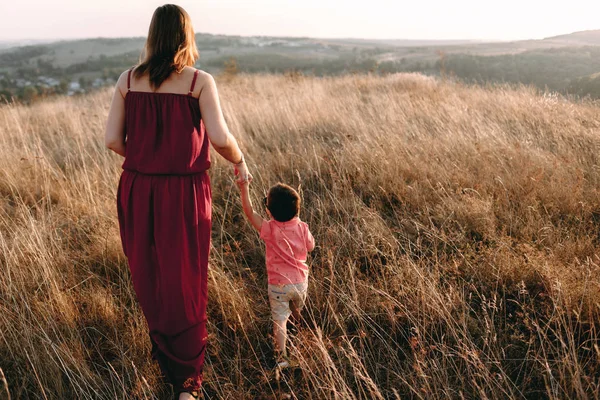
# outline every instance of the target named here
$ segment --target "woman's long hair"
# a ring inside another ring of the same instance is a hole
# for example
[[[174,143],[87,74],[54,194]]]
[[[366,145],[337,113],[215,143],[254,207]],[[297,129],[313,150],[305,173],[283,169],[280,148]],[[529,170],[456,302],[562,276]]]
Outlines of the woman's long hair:
[[[139,64],[135,69],[134,76],[138,78],[148,73],[151,87],[156,90],[174,71],[179,73],[187,66],[193,66],[198,58],[198,52],[191,20],[187,12],[179,6],[171,4],[167,4],[157,8],[154,13],[150,25],[147,40]]]

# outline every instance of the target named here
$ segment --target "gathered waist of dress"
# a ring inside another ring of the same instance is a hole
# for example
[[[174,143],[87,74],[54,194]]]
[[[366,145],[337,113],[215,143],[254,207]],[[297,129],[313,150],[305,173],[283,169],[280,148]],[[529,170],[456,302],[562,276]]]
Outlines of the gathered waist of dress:
[[[162,173],[154,172],[150,173],[132,169],[128,168],[123,168],[123,171],[137,174],[146,176],[167,177],[173,176],[176,177],[197,176],[202,175],[207,173],[207,170],[200,171],[196,171],[184,173]]]

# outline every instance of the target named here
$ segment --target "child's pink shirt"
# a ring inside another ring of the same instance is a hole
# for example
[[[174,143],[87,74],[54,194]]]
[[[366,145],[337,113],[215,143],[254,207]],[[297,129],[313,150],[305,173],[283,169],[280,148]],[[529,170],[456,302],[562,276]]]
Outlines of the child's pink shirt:
[[[260,233],[260,237],[264,240],[266,247],[266,262],[268,277],[268,283],[274,285],[296,284],[306,281],[308,276],[307,253],[313,250],[315,246],[314,238],[310,232],[307,224],[302,222],[298,217],[286,222],[280,222],[273,220],[263,221]]]

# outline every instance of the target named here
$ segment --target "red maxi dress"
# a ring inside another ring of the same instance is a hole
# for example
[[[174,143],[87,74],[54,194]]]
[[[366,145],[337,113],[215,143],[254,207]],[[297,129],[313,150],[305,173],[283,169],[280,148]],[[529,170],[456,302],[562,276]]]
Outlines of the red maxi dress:
[[[207,273],[211,234],[211,189],[207,171],[210,166],[208,138],[201,117],[198,99],[192,96],[198,72],[196,71],[188,94],[140,92],[131,90],[131,69],[128,76],[128,90],[125,100],[126,155],[117,195],[119,225],[123,249],[129,263],[134,289],[148,324],[153,356],[158,362],[168,381],[173,384],[176,392],[199,390],[202,380],[202,371],[207,340],[206,320],[207,298]]]

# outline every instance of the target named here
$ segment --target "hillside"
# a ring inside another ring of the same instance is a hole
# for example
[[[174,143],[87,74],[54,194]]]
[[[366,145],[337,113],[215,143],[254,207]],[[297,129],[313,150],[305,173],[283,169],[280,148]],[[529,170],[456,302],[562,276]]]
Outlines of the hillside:
[[[587,31],[583,31],[571,33],[572,34],[561,35],[544,39],[545,42],[563,43],[567,45],[581,45],[579,46],[600,45],[600,30],[589,30]]]
[[[529,89],[477,88],[412,74],[326,78],[291,76],[238,76],[219,83],[223,104],[231,130],[239,137],[255,179],[250,189],[257,205],[268,186],[280,180],[299,188],[303,198],[302,218],[310,225],[318,245],[310,260],[311,275],[306,326],[293,337],[292,353],[301,368],[277,381],[268,367],[271,353],[264,255],[258,236],[243,218],[230,166],[216,156],[210,172],[213,189],[213,246],[209,279],[209,345],[206,383],[220,399],[277,399],[285,392],[298,399],[511,398],[544,399],[599,397],[600,262],[598,224],[600,216],[600,109],[588,103],[573,103]],[[105,90],[77,98],[60,97],[30,105],[0,105],[0,365],[13,398],[84,399],[167,399],[169,393],[151,359],[145,323],[135,298],[119,239],[115,200],[121,160],[103,147],[103,131],[112,92]]]
[[[597,73],[586,76],[584,76],[573,81],[571,83],[569,87],[569,92],[575,95],[582,97],[589,97],[595,99],[600,98],[600,73]]]
[[[221,73],[228,64],[240,72],[255,73],[300,73],[313,76],[331,76],[369,72],[381,75],[402,72],[418,72],[433,76],[452,75],[466,82],[525,84],[563,93],[580,78],[600,71],[600,31],[588,31],[539,40],[485,43],[462,41],[442,41],[289,38],[281,37],[248,37],[200,34],[196,37],[201,56],[196,66],[215,74]],[[77,94],[89,92],[105,86],[112,86],[122,71],[137,63],[143,46],[144,38],[103,39],[97,38],[20,47],[0,50],[0,98],[19,98],[27,102],[54,94]]]

